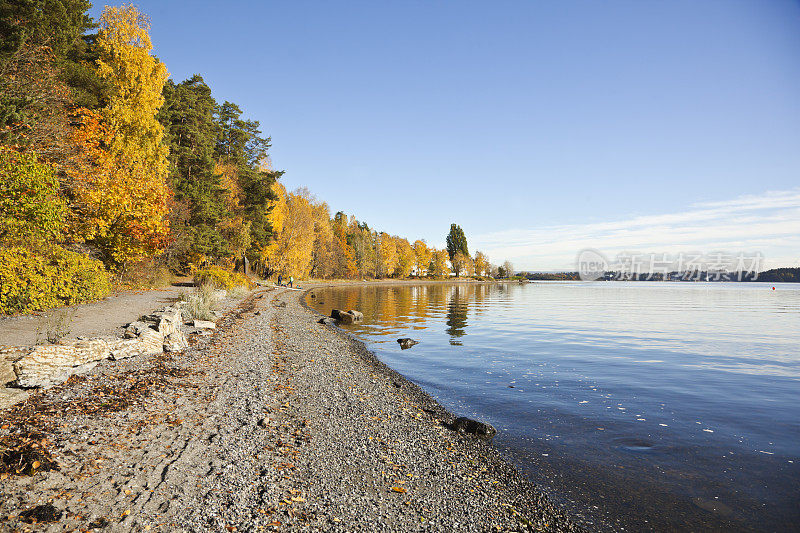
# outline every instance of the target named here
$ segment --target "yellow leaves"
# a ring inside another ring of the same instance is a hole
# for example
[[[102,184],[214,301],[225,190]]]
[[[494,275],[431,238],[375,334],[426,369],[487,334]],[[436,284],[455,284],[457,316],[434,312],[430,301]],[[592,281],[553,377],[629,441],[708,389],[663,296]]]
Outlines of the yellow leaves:
[[[415,259],[415,264],[417,271],[417,275],[422,275],[423,273],[427,273],[431,259],[431,251],[424,240],[418,240],[413,243],[413,248]]]
[[[261,250],[261,258],[270,268],[287,276],[291,275],[300,278],[308,276],[310,272],[315,240],[322,229],[322,225],[328,225],[328,213],[326,204],[317,203],[307,189],[300,189],[287,194],[284,187],[276,182],[274,191],[278,198],[269,216],[270,223],[277,236],[271,244]]]
[[[396,246],[398,262],[397,263],[397,275],[400,277],[408,277],[415,265],[415,255],[414,250],[407,240],[403,238],[396,238]]]
[[[431,262],[432,270],[431,274],[437,277],[449,276],[450,270],[447,264],[449,256],[446,250],[439,250],[433,249],[431,252]]]
[[[489,268],[489,260],[487,256],[482,251],[477,251],[475,255],[474,262],[474,266],[475,274],[481,276],[488,275]]]
[[[77,240],[91,241],[99,245],[112,261],[120,263],[150,255],[164,246],[168,235],[167,206],[171,193],[165,181],[167,168],[167,148],[162,144],[163,130],[155,115],[163,103],[162,90],[168,75],[165,66],[150,55],[149,23],[135,7],[129,5],[116,8],[108,6],[103,13],[98,40],[98,73],[107,83],[107,104],[100,114],[84,109],[77,109],[72,141],[78,150],[66,168],[67,184],[74,199],[72,232]]]
[[[397,246],[394,238],[383,231],[380,235],[378,255],[379,255],[381,271],[380,273],[389,276],[393,275],[397,266],[398,261],[397,252]]]
[[[396,486],[394,486],[390,489],[394,492],[399,493],[406,493],[407,491],[405,488]]]

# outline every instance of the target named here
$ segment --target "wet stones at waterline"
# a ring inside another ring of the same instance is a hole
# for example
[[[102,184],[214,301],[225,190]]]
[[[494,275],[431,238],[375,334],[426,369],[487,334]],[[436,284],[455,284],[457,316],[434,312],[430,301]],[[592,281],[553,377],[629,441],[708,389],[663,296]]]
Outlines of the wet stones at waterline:
[[[465,417],[457,417],[451,426],[451,429],[463,434],[471,434],[484,439],[491,440],[496,434],[496,429],[489,424]]]

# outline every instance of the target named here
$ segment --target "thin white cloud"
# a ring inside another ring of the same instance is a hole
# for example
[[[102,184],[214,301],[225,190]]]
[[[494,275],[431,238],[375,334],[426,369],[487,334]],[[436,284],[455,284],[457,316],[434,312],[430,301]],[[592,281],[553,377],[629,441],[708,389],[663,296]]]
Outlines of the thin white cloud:
[[[485,250],[494,263],[510,259],[518,270],[574,270],[575,257],[580,250],[593,247],[611,258],[622,252],[664,253],[675,254],[688,251],[744,253],[760,252],[765,258],[764,269],[779,266],[800,266],[800,188],[784,191],[769,191],[759,195],[747,195],[724,201],[698,203],[681,212],[652,215],[637,215],[626,219],[587,224],[558,225],[534,229],[515,229],[479,235],[472,239],[478,249]]]

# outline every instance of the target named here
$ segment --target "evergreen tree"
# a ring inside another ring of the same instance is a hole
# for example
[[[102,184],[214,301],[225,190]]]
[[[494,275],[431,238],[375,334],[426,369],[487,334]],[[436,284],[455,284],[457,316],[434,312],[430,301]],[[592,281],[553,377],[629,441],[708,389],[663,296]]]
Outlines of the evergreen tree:
[[[0,42],[0,61],[6,60],[27,43],[48,46],[56,57],[64,57],[86,31],[94,26],[91,19],[86,13],[91,6],[89,0],[0,0],[0,35],[4,36]]]
[[[461,252],[465,257],[470,257],[468,249],[467,240],[461,227],[454,223],[450,226],[450,231],[446,239],[446,245],[448,254],[451,261],[452,262],[458,252]]]
[[[259,121],[246,120],[241,117],[242,111],[236,104],[226,101],[216,110],[216,121],[218,132],[215,154],[218,160],[235,168],[239,185],[243,192],[242,208],[250,225],[250,238],[248,256],[255,260],[275,236],[270,223],[270,212],[277,197],[272,186],[282,176],[283,172],[272,170],[269,165],[267,156],[271,138],[261,136]]]
[[[200,75],[196,75],[178,84],[168,81],[163,90],[165,102],[158,117],[165,128],[165,138],[170,149],[170,181],[177,201],[186,203],[189,210],[189,219],[183,222],[184,228],[173,228],[173,233],[187,231],[191,237],[191,252],[220,258],[228,253],[226,243],[217,227],[227,213],[224,198],[225,189],[221,186],[219,174],[215,172],[215,162],[214,153],[217,141],[217,126],[214,117],[217,105],[211,94],[211,90]]]

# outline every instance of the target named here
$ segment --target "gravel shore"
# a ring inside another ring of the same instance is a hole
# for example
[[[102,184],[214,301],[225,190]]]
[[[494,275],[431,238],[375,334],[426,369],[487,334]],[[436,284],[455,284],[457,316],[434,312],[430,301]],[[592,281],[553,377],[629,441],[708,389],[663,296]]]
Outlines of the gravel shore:
[[[88,374],[38,394],[0,414],[0,442],[21,444],[40,465],[20,474],[12,473],[0,482],[0,528],[4,530],[213,531],[304,530],[347,531],[575,531],[580,530],[499,456],[495,448],[476,437],[458,434],[447,427],[453,417],[421,390],[377,360],[362,344],[336,328],[316,322],[320,316],[302,306],[302,292],[259,289],[219,322],[218,332],[211,338],[197,338],[186,352],[102,363]]]

